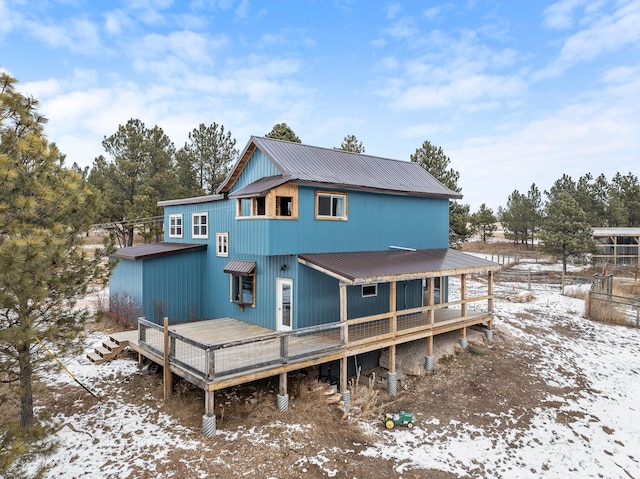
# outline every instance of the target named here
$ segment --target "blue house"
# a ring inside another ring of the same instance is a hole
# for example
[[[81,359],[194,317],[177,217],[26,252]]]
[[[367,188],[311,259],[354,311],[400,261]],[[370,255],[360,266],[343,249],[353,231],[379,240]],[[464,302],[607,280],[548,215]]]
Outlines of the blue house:
[[[279,407],[286,408],[286,373],[290,371],[337,360],[340,364],[340,387],[348,407],[347,358],[387,347],[390,351],[389,391],[395,392],[395,345],[425,338],[426,365],[429,369],[433,335],[459,329],[464,341],[468,325],[485,324],[490,332],[493,305],[492,274],[498,265],[448,248],[449,230],[449,200],[462,198],[415,163],[252,136],[216,195],[163,201],[165,226],[164,242],[121,249],[113,257],[120,260],[110,280],[110,294],[130,296],[142,312],[136,347],[143,356],[166,364],[168,372],[184,377],[207,391],[205,420],[213,421],[213,391],[224,387],[272,375],[280,375]],[[477,297],[467,298],[466,275],[487,274],[487,293]],[[170,337],[171,347],[164,347],[160,337]]]

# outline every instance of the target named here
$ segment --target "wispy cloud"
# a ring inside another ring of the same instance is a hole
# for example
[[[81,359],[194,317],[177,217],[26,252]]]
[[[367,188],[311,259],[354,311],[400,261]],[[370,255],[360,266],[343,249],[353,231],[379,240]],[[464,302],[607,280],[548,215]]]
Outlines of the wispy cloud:
[[[640,42],[640,2],[636,0],[622,2],[616,10],[611,13],[593,16],[593,10],[589,10],[579,22],[583,27],[564,41],[558,56],[545,68],[535,75],[536,79],[541,79],[559,76],[567,69],[581,62],[590,61],[603,55],[614,52],[627,45]],[[556,19],[552,25],[556,25],[561,21]]]

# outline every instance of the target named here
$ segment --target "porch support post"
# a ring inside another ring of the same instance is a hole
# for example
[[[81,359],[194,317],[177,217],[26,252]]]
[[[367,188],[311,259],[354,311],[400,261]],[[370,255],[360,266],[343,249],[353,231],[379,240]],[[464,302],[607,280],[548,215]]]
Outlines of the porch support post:
[[[166,400],[170,397],[172,393],[173,383],[173,375],[170,369],[170,364],[169,360],[170,352],[169,329],[168,330],[169,322],[168,317],[164,317],[164,345],[163,350],[164,354],[163,369],[163,385],[164,399]]]
[[[397,315],[396,313],[397,283],[398,282],[394,281],[390,283],[390,289],[389,310],[391,314],[390,322],[390,333],[395,337],[397,330]]]
[[[434,284],[435,282],[433,277],[429,277],[427,280],[428,293],[427,300],[427,304],[430,308],[428,311],[428,316],[429,324],[433,327],[435,320],[434,296]]]
[[[467,275],[465,274],[461,274],[460,278],[461,292],[460,291],[461,297],[461,317],[465,318],[466,314],[467,304],[466,305],[467,294],[467,290],[466,292],[467,287],[466,283]]]
[[[425,368],[427,372],[428,372],[432,371],[434,367],[433,346],[433,336],[430,336],[426,338],[427,344],[427,349],[426,347],[427,353],[425,359]]]
[[[277,402],[278,410],[282,412],[287,412],[288,410],[289,397],[287,391],[287,373],[285,372],[279,375],[279,393],[277,397]]]
[[[342,345],[347,346],[349,341],[348,333],[347,316],[347,286],[342,283],[339,284],[340,298],[340,321],[342,325],[341,330],[341,339]]]
[[[461,329],[461,336],[459,340],[459,343],[461,347],[466,348],[468,347],[468,341],[466,331],[466,326]]]
[[[340,392],[344,392],[348,389],[347,384],[347,376],[348,372],[347,365],[348,367],[347,358],[343,356],[340,360]]]
[[[391,345],[389,348],[389,371],[387,375],[387,390],[390,395],[396,395],[397,391],[397,383],[396,362],[396,345]]]
[[[488,293],[487,291],[488,299],[488,305],[489,319],[487,322],[487,330],[485,330],[485,336],[490,342],[493,338],[493,316],[494,306],[493,287],[494,271],[488,271],[487,282]]]
[[[206,390],[205,388],[205,413],[202,418],[203,434],[208,437],[215,436],[216,430],[215,402],[214,399],[214,391]]]

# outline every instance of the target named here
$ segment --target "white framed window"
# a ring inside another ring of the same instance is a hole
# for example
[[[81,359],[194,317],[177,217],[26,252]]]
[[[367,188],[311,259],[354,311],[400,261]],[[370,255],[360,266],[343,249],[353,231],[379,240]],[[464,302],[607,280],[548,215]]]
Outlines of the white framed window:
[[[316,218],[321,219],[339,219],[343,220],[347,219],[347,194],[331,193],[324,193],[316,192]]]
[[[373,297],[377,296],[377,284],[365,284],[367,285],[362,285],[362,297]]]
[[[208,238],[208,213],[192,213],[192,237],[195,238],[205,239]]]
[[[169,216],[169,238],[183,238],[183,214],[173,214]]]
[[[229,253],[228,232],[220,232],[216,234],[216,255],[222,257],[228,257]]]

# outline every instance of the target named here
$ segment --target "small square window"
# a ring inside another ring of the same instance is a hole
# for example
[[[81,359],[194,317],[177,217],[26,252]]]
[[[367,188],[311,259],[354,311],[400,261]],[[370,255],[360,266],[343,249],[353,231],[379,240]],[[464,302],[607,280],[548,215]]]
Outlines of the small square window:
[[[208,238],[208,213],[194,213],[192,216],[192,222],[193,230],[192,237],[195,238],[205,239]]]
[[[183,238],[183,218],[182,214],[174,214],[169,216],[169,238]]]
[[[222,257],[228,257],[229,253],[228,235],[227,231],[223,233],[216,233],[216,255]]]
[[[370,284],[366,285],[362,285],[362,297],[372,297],[377,296],[377,284]]]

